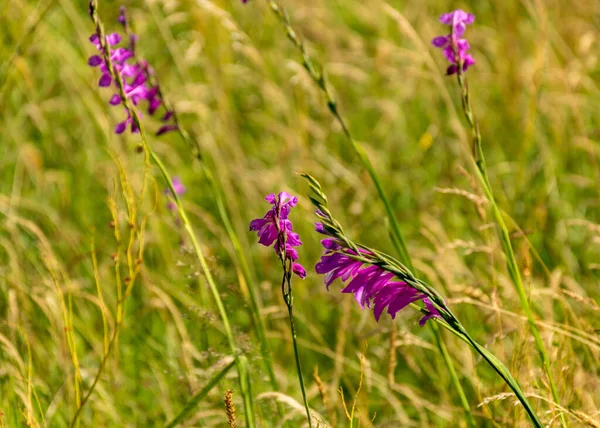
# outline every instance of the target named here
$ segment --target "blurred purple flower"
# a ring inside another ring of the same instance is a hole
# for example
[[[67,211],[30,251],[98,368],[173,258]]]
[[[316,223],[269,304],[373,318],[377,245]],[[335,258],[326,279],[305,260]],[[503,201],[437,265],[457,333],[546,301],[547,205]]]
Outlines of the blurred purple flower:
[[[423,293],[411,287],[407,283],[400,281],[394,281],[395,275],[376,265],[371,265],[355,258],[361,255],[368,255],[372,253],[359,248],[360,255],[351,249],[343,247],[338,239],[328,238],[320,241],[325,250],[320,262],[316,266],[316,273],[325,275],[324,279],[327,289],[338,277],[344,282],[348,282],[342,293],[353,293],[361,308],[373,306],[373,312],[376,320],[379,321],[381,315],[386,308],[391,317],[395,319],[396,313],[411,303],[419,300],[423,300],[429,313],[419,321],[422,327],[427,320],[433,317],[440,317],[439,313]]]
[[[462,38],[466,30],[466,25],[472,24],[475,20],[474,15],[459,9],[452,12],[441,15],[439,19],[441,23],[451,26],[451,33],[448,35],[435,37],[432,41],[433,46],[443,49],[443,53],[451,64],[447,69],[447,75],[456,74],[461,63],[464,72],[471,66],[475,64],[475,61],[470,54],[467,53],[470,48],[468,41]]]
[[[128,48],[116,46],[123,40],[119,33],[112,33],[106,36],[106,40],[109,50],[110,61],[114,73],[118,73],[123,84],[124,95],[135,107],[145,100],[147,104],[148,115],[154,115],[162,104],[158,85],[153,85],[150,80],[152,69],[145,61],[136,59],[133,50],[136,38],[135,34],[130,36],[130,44]],[[104,87],[109,87],[113,84],[118,92],[118,87],[112,76],[107,64],[102,55],[92,55],[88,60],[88,64],[93,67],[99,67],[101,75],[97,86]],[[171,111],[167,110],[161,119],[165,124],[158,129],[157,136],[178,129]],[[139,132],[139,128],[126,108],[127,118],[115,126],[115,133],[121,134],[129,127],[133,133]],[[103,49],[98,34],[93,34],[89,40],[95,45],[97,50],[102,54]],[[118,21],[126,28],[127,21],[125,8],[121,6]],[[122,103],[121,95],[117,92],[110,99],[109,104],[118,105]]]
[[[118,19],[119,23],[124,27],[128,26],[127,25],[127,23],[126,10],[124,6],[121,6],[119,10],[120,11]]]
[[[295,247],[302,245],[299,235],[293,231],[292,222],[288,219],[291,209],[296,206],[298,201],[297,197],[291,196],[286,192],[282,192],[278,195],[270,194],[264,199],[273,205],[271,209],[266,213],[264,217],[252,220],[250,224],[250,231],[256,231],[259,238],[259,243],[267,247],[273,246],[276,253],[284,260],[290,260],[292,262],[292,271],[301,278],[305,278],[306,274],[305,270],[299,263],[295,263],[298,259],[298,254]]]
[[[175,176],[172,180],[173,188],[174,189],[176,194],[180,195],[184,194],[187,190],[183,183],[182,182],[179,177]]]
[[[172,180],[172,184],[176,195],[180,196],[186,193],[187,189],[178,176],[174,176]],[[167,208],[172,211],[176,210],[176,205],[171,198],[170,198],[167,204]],[[167,187],[164,191],[164,195],[172,195],[171,189]]]

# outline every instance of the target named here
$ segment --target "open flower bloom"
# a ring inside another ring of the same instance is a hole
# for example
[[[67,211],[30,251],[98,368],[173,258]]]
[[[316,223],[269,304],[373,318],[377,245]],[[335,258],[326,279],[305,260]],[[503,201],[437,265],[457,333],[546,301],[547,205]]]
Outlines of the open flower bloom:
[[[264,199],[272,204],[272,208],[266,213],[264,217],[253,220],[250,224],[250,231],[256,231],[259,238],[259,243],[267,247],[273,246],[275,251],[282,259],[291,261],[292,265],[292,271],[301,278],[306,278],[306,270],[297,262],[298,258],[298,254],[295,247],[302,245],[299,235],[293,231],[293,226],[290,220],[288,219],[291,209],[297,205],[298,199],[290,195],[286,192],[281,192],[279,195],[271,194]]]
[[[389,272],[378,266],[369,264],[355,258],[360,255],[370,255],[371,253],[363,249],[359,249],[360,254],[351,249],[343,247],[339,241],[333,238],[328,238],[321,241],[325,251],[320,261],[316,266],[316,272],[325,275],[324,279],[327,289],[338,278],[347,283],[346,287],[342,289],[342,293],[353,293],[361,308],[372,307],[375,318],[378,322],[385,309],[393,319],[399,311],[411,303],[423,300],[429,313],[421,319],[420,323],[422,327],[428,319],[440,316],[436,308],[423,293],[413,288],[406,283],[398,280],[393,273]]]
[[[470,48],[468,41],[462,38],[466,30],[466,25],[472,24],[475,19],[474,15],[466,12],[459,9],[449,13],[444,14],[440,16],[440,22],[451,27],[451,33],[448,35],[435,37],[432,41],[432,45],[438,48],[442,48],[445,56],[451,64],[447,69],[447,75],[456,74],[461,63],[464,72],[471,66],[475,64],[475,62],[471,55],[467,53]]]
[[[114,73],[118,73],[123,84],[124,95],[135,107],[145,100],[147,104],[147,113],[153,116],[162,104],[159,87],[151,83],[150,78],[153,72],[151,67],[144,61],[136,59],[133,49],[137,39],[135,35],[131,35],[128,47],[118,47],[122,40],[120,33],[113,33],[106,36],[106,42],[108,46],[110,61]],[[101,75],[97,86],[104,87],[109,87],[114,84],[116,92],[110,99],[109,103],[114,106],[121,104],[123,100],[118,90],[117,82],[114,82],[109,66],[102,55],[102,46],[98,34],[92,34],[89,40],[95,45],[101,55],[93,55],[87,60],[90,66],[99,68]],[[158,131],[157,136],[178,129],[172,113],[168,109],[161,119],[164,124]],[[121,134],[129,127],[132,133],[140,132],[137,125],[126,108],[127,118],[115,126],[115,133]],[[121,8],[118,20],[123,26],[127,25],[125,10]]]

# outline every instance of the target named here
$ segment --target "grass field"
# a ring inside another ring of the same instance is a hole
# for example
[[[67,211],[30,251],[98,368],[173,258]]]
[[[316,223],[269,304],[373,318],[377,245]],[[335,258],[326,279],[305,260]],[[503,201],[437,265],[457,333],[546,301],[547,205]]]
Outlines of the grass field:
[[[419,326],[419,314],[411,308],[376,322],[370,309],[362,310],[337,280],[328,292],[314,267],[322,253],[304,172],[318,179],[348,237],[395,256],[389,220],[374,183],[303,63],[301,54],[267,0],[149,0],[99,1],[98,13],[108,33],[123,30],[117,20],[121,4],[127,8],[139,55],[148,60],[186,132],[201,144],[202,158],[175,132],[154,136],[161,121],[146,113],[142,117],[147,139],[129,132],[114,134],[115,125],[123,120],[123,108],[108,105],[113,90],[98,87],[99,71],[86,63],[97,51],[88,38],[95,31],[86,0],[0,0],[0,427],[59,427],[164,426],[179,416],[182,426],[231,426],[223,399],[230,388],[238,426],[308,426],[297,372],[287,310],[281,291],[281,264],[272,250],[259,245],[248,224],[268,211],[265,195],[285,190],[300,199],[289,216],[304,244],[297,249],[308,276],[293,281],[297,345],[314,426],[439,427],[531,427],[531,421],[511,390],[480,356],[448,331]],[[439,291],[473,338],[505,363],[544,425],[600,427],[600,47],[600,1],[550,0],[491,1],[416,1],[280,0],[318,72],[323,68],[342,118],[371,161],[393,209],[416,273]],[[472,158],[471,129],[463,113],[458,79],[445,75],[447,62],[430,40],[448,30],[437,17],[459,7],[477,16],[466,32],[476,64],[468,70],[471,103],[478,119],[489,177],[541,339],[537,343],[518,292],[492,207]],[[178,210],[152,154],[187,187]],[[458,376],[454,379],[436,338],[440,336]],[[233,355],[222,313],[227,316],[237,355]],[[220,312],[209,284],[213,283],[224,306]],[[548,352],[548,373],[540,358],[540,346]],[[456,387],[457,379],[465,394],[467,410]],[[248,402],[255,417],[246,417]]]

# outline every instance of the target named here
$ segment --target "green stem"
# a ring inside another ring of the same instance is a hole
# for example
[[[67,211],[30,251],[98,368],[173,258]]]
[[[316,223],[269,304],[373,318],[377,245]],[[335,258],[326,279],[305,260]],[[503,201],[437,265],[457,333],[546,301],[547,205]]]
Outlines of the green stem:
[[[455,385],[461,385],[453,363],[440,333],[439,328],[436,323],[429,323],[430,327],[434,334],[438,348],[442,356],[449,371],[452,382]],[[476,428],[477,426],[474,416],[472,414],[469,403],[462,387],[456,389],[457,390],[461,404],[465,412],[465,416],[467,424],[470,428]]]
[[[278,383],[275,375],[273,362],[270,347],[268,343],[265,324],[261,315],[261,307],[256,285],[253,278],[239,239],[235,231],[226,206],[224,197],[220,186],[207,165],[202,154],[200,145],[196,138],[192,137],[180,126],[176,112],[172,108],[173,114],[181,138],[195,153],[195,157],[199,162],[203,173],[209,184],[220,216],[229,238],[232,243],[236,256],[240,264],[242,274],[248,289],[250,300],[251,315],[255,326],[260,345],[261,355],[264,361],[271,385],[275,392],[279,389]],[[164,96],[160,94],[160,95],[164,102]]]
[[[504,364],[490,352],[470,337],[464,328],[461,327],[465,337],[476,351],[480,354],[505,382],[513,391],[525,409],[531,420],[533,425],[537,428],[543,428],[544,426],[535,413],[528,401],[517,380],[512,376]]]
[[[214,280],[186,212],[182,205],[173,185],[172,178],[159,157],[145,144],[146,149],[149,151],[151,158],[158,167],[162,174],[171,192],[181,219],[187,232],[210,289],[222,320],[228,343],[236,361],[238,370],[241,393],[244,399],[246,422],[248,427],[254,427],[254,419],[251,398],[243,379],[247,376],[247,369],[240,361],[240,357],[234,340],[227,313],[220,296],[218,288]],[[143,135],[141,125],[140,127],[140,135]]]
[[[311,428],[312,428],[312,420],[306,394],[299,356],[297,343],[297,339],[293,316],[293,295],[291,283],[291,271],[289,271],[284,267],[284,274],[282,286],[282,290],[285,286],[286,281],[287,283],[287,290],[284,290],[284,299],[288,310],[292,340],[294,351],[296,367],[305,409],[309,426]]]
[[[243,277],[249,291],[251,313],[260,343],[260,351],[268,374],[272,389],[276,392],[279,388],[275,373],[271,352],[267,337],[265,324],[261,315],[261,306],[255,282],[251,273],[239,239],[236,233],[229,215],[222,189],[219,182],[213,175],[204,157],[201,145],[197,138],[186,131],[181,125],[178,114],[166,98],[155,74],[150,76],[154,87],[158,88],[158,95],[166,109],[171,113],[179,136],[190,149],[193,155],[200,162],[201,170],[209,184],[220,216],[229,238],[232,243],[235,254],[240,264]],[[283,412],[280,404],[278,403],[279,414]]]
[[[203,156],[202,148],[197,138],[189,134],[180,124],[178,114],[165,97],[157,80],[156,76],[151,76],[158,90],[158,95],[167,110],[171,112],[180,137],[192,152],[195,158],[199,161],[202,171],[210,186],[221,219],[234,248],[234,251],[240,264],[243,277],[249,291],[250,299],[251,314],[259,338],[261,354],[270,380],[271,386],[275,392],[279,389],[278,383],[275,375],[273,362],[270,349],[267,338],[265,325],[261,313],[261,307],[255,283],[250,270],[240,242],[232,223],[227,209],[224,196],[220,185],[213,175]],[[279,404],[277,408],[281,411]]]
[[[90,3],[91,17],[94,22],[102,49],[102,53],[108,69],[116,83],[123,103],[135,124],[138,128],[143,147],[150,156],[151,160],[157,165],[170,190],[178,212],[190,239],[195,253],[200,264],[218,309],[223,325],[229,346],[235,360],[238,373],[238,379],[242,396],[244,401],[246,424],[248,428],[255,427],[255,422],[252,403],[249,388],[247,363],[244,357],[240,356],[234,339],[226,310],[220,296],[218,288],[215,282],[188,217],[175,190],[171,176],[161,160],[148,144],[145,132],[138,113],[125,93],[122,79],[119,73],[115,71],[110,58],[110,51],[106,41],[104,29],[98,14],[98,0]]]
[[[461,66],[459,66],[458,81],[461,92],[462,105],[465,116],[471,128],[473,136],[473,159],[476,167],[477,175],[486,196],[491,206],[494,219],[498,228],[501,245],[506,257],[506,262],[510,278],[516,291],[522,308],[526,316],[547,377],[553,399],[556,403],[560,405],[558,393],[551,371],[549,356],[535,320],[514,252],[509,233],[500,209],[496,202],[492,187],[487,172],[487,168],[482,147],[482,139],[478,124],[471,107],[469,87]],[[560,417],[562,426],[566,428],[567,424],[565,416],[561,412]]]
[[[373,165],[362,145],[354,139],[346,122],[339,112],[336,101],[330,91],[324,73],[318,72],[306,50],[303,43],[294,30],[285,11],[275,1],[271,0],[269,4],[286,29],[288,37],[299,50],[302,56],[304,66],[314,81],[325,95],[328,108],[340,126],[362,164],[369,174],[376,187],[379,197],[383,203],[391,229],[391,236],[394,247],[399,256],[402,263],[410,270],[414,272],[414,268],[403,236],[400,230],[394,211]],[[458,379],[453,363],[447,352],[442,352],[446,366],[451,374],[452,382],[458,393],[470,426],[473,417],[463,389]],[[442,345],[446,349],[439,331],[433,327],[430,327],[435,337],[437,343]]]
[[[194,395],[177,416],[170,421],[164,428],[170,428],[174,427],[182,422],[186,417],[197,405],[212,389],[227,373],[235,364],[235,359],[228,364],[211,379],[199,392]]]

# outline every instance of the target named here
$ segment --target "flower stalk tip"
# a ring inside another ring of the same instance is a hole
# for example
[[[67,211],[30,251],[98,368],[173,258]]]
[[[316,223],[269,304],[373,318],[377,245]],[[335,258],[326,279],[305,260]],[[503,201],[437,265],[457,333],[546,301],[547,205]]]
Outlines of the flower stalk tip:
[[[435,37],[432,41],[432,46],[443,49],[443,54],[451,64],[447,69],[446,75],[456,74],[461,66],[463,71],[466,71],[469,67],[474,65],[475,61],[471,55],[467,53],[470,49],[470,45],[466,39],[462,38],[466,30],[467,25],[474,23],[476,16],[459,9],[448,13],[441,15],[439,19],[441,23],[451,27],[451,31],[449,35]]]
[[[302,245],[299,235],[293,231],[293,226],[288,217],[292,208],[297,205],[298,198],[283,191],[277,195],[269,194],[264,199],[271,204],[272,208],[261,218],[250,221],[250,231],[256,231],[259,238],[259,243],[268,247],[273,246],[276,253],[283,263],[289,264],[293,273],[303,279],[306,277],[306,271],[303,266],[297,263],[298,258],[298,253],[295,248]]]
[[[129,37],[129,43],[127,47],[119,46],[124,38],[118,33],[112,33],[104,36],[104,43],[100,38],[102,34],[98,31],[88,38],[100,53],[89,57],[88,65],[99,68],[101,75],[98,81],[98,87],[110,87],[114,84],[117,91],[109,100],[109,104],[116,106],[122,104],[125,99],[129,100],[133,106],[137,106],[144,101],[147,105],[147,113],[153,116],[164,103],[161,96],[159,84],[152,80],[153,70],[145,60],[136,58],[134,50],[137,37],[129,32],[129,25],[125,8],[121,6],[118,21],[124,28]],[[125,106],[126,118],[115,126],[114,130],[116,134],[123,134],[129,126],[132,133],[139,133],[139,126],[133,118],[130,111]],[[163,124],[155,134],[160,135],[179,129],[173,118],[173,114],[165,107],[166,112],[161,119]],[[90,1],[90,15],[96,14],[96,6],[94,1]],[[118,84],[114,79],[121,78],[123,91],[121,92]]]

